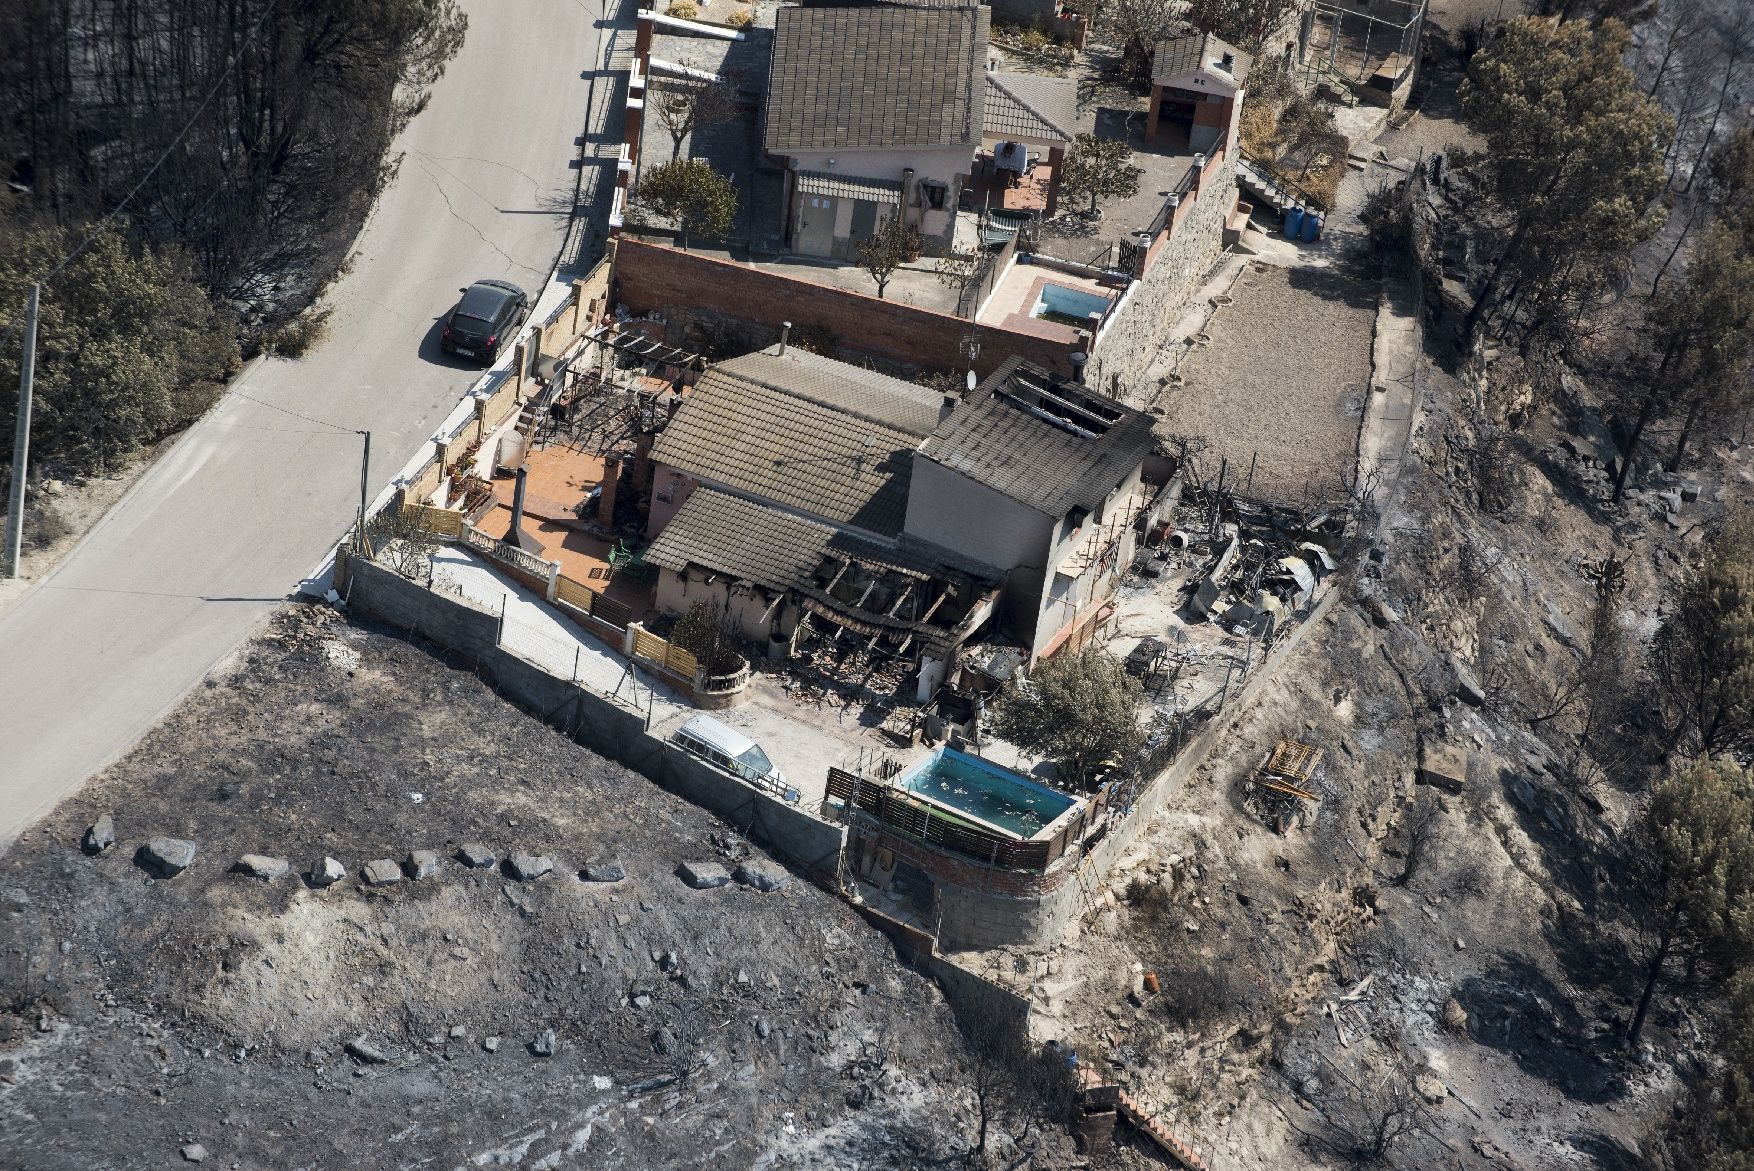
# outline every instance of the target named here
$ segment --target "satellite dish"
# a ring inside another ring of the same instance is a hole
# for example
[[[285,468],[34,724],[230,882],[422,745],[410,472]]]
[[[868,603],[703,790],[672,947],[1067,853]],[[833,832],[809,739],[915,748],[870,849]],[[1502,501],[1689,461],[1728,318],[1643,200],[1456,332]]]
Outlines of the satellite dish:
[[[977,382],[976,373],[971,369],[966,372],[965,383],[967,390],[971,391],[975,389]]]

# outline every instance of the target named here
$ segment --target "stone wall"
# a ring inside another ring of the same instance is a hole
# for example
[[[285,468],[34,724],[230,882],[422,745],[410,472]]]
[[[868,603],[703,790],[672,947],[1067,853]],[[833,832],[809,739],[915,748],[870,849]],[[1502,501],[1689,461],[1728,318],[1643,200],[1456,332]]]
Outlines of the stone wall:
[[[1147,389],[1142,385],[1145,373],[1155,358],[1165,333],[1220,258],[1225,223],[1237,199],[1234,152],[1225,154],[1207,168],[1197,189],[1183,198],[1192,205],[1179,217],[1171,234],[1154,251],[1145,275],[1135,283],[1101,335],[1088,368],[1089,385],[1124,402],[1136,402]]]
[[[645,730],[645,713],[538,668],[498,645],[498,616],[477,609],[456,596],[433,592],[380,566],[343,555],[337,580],[352,613],[419,636],[469,660],[505,697],[579,743],[638,772],[668,790],[712,812],[784,860],[831,880],[837,869],[846,831],[727,776]]]

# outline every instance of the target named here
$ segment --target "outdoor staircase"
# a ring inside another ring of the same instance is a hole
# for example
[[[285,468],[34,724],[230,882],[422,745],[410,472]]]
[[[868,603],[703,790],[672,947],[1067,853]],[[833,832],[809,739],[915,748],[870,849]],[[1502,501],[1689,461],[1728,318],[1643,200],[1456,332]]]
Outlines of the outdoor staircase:
[[[1112,1092],[1117,1114],[1148,1137],[1186,1171],[1209,1171],[1208,1165],[1200,1155],[1123,1089],[1115,1088]],[[1108,1084],[1091,1068],[1081,1065],[1078,1070],[1080,1088],[1085,1091],[1108,1089]]]

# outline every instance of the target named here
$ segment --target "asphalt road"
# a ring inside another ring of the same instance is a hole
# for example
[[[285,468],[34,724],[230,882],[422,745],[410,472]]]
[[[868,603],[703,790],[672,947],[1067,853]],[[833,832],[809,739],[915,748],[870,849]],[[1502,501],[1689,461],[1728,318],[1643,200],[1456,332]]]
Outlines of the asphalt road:
[[[352,269],[333,289],[329,338],[298,362],[271,359],[245,372],[226,399],[176,443],[56,569],[0,619],[0,848],[89,776],[123,753],[216,664],[251,636],[336,540],[358,504],[362,428],[373,431],[373,493],[407,461],[481,372],[438,354],[435,323],[471,280],[498,276],[540,291],[563,244],[575,185],[576,140],[585,130],[589,72],[601,59],[598,0],[462,0],[470,19],[466,42],[403,137],[401,168],[358,239]]]

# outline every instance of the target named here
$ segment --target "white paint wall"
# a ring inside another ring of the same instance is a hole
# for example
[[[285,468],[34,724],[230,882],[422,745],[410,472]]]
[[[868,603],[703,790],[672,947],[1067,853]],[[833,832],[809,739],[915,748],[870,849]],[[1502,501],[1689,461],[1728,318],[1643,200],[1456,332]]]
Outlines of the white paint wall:
[[[910,207],[909,218],[925,236],[944,237],[950,233],[960,188],[960,177],[971,172],[973,147],[945,148],[885,149],[880,150],[848,148],[826,151],[797,152],[790,156],[798,170],[899,182],[906,167],[914,167],[916,184],[928,180],[944,183],[948,189],[945,208],[936,212],[926,206],[923,195],[918,197],[920,206]],[[842,199],[834,233],[838,239],[850,234],[851,201]]]

